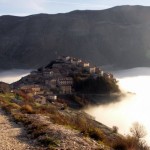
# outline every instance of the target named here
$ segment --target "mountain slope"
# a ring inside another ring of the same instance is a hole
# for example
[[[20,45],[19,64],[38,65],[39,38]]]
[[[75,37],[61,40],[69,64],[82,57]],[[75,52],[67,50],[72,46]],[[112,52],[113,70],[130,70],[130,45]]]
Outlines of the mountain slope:
[[[55,57],[59,55],[70,55],[83,58],[93,62],[98,65],[114,65],[114,66],[127,68],[141,66],[150,66],[150,19],[150,7],[134,6],[121,6],[105,10],[95,11],[74,11],[69,13],[52,15],[44,14],[33,15],[24,17],[6,16],[1,16],[0,19],[0,69],[23,68],[36,68],[43,65],[47,64],[49,62]]]

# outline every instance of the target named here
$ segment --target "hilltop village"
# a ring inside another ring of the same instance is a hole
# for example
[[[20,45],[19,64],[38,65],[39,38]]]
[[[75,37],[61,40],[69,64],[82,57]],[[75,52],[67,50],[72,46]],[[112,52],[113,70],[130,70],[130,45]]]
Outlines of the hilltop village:
[[[19,81],[16,82],[11,85],[13,85],[13,89],[20,90],[26,94],[27,96],[31,97],[38,103],[42,104],[46,104],[47,102],[56,101],[58,97],[63,96],[69,95],[92,94],[106,93],[117,92],[119,91],[116,80],[111,73],[107,73],[105,72],[100,68],[92,65],[88,62],[81,59],[76,58],[68,56],[63,56],[59,57],[55,60],[50,62],[46,67],[42,67],[36,70],[37,71],[32,71],[29,75],[24,77]]]
[[[118,130],[116,126],[110,128],[96,121],[94,117],[90,116],[81,109],[90,104],[98,104],[94,101],[90,99],[98,95],[106,102],[106,100],[103,96],[111,95],[111,103],[112,101],[112,93],[119,93],[120,91],[116,80],[111,73],[104,72],[101,68],[94,66],[88,62],[83,60],[68,56],[62,56],[53,61],[50,62],[47,66],[39,68],[28,75],[24,77],[18,81],[10,85],[4,82],[0,82],[0,101],[1,109],[11,116],[15,122],[23,124],[26,130],[29,137],[29,140],[33,139],[37,144],[42,147],[41,149],[92,149],[111,150],[115,145],[116,141],[123,141],[122,143],[127,142],[123,140],[126,139],[118,134]],[[98,101],[100,98],[98,96]]]

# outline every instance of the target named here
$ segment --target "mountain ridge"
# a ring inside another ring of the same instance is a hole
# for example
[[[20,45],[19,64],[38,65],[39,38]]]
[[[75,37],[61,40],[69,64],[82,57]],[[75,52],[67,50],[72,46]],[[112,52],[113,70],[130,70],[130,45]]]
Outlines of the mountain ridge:
[[[110,65],[121,68],[144,67],[150,67],[150,41],[149,43],[150,35],[150,7],[140,6],[118,6],[109,9],[101,10],[87,10],[83,11],[77,10],[68,13],[50,14],[39,14],[21,17],[5,15],[7,16],[0,16],[0,57],[1,61],[0,65],[0,69],[10,69],[14,68],[19,69],[24,69],[37,68],[46,64],[52,60],[55,57],[59,55],[70,55],[88,60],[100,66]]]

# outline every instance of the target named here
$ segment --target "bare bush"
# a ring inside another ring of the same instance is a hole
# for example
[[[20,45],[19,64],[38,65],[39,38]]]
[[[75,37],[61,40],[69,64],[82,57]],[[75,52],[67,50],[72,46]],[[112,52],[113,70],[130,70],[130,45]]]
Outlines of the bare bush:
[[[147,133],[143,125],[142,125],[137,122],[135,122],[132,126],[130,130],[131,133],[133,137],[138,138],[136,139],[141,139],[145,137],[147,134]]]
[[[113,134],[114,133],[118,133],[119,128],[117,126],[113,126],[112,129]]]

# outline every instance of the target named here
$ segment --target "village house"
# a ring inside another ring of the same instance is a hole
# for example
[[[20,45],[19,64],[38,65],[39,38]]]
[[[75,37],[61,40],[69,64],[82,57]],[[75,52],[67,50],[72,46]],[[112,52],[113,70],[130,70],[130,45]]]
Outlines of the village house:
[[[49,90],[50,91],[46,90],[45,93],[45,95],[53,95],[53,92]]]
[[[43,71],[43,75],[45,78],[49,78],[53,76],[54,75],[54,71],[53,73],[52,69],[47,69]]]
[[[57,83],[58,86],[65,85],[73,85],[73,81],[72,77],[61,77],[63,78],[58,78]]]
[[[19,88],[30,96],[37,95],[38,92],[41,92],[41,86],[37,85],[24,85]]]
[[[51,101],[53,101],[57,100],[57,95],[56,95],[50,94],[52,95],[47,95],[47,99]]]
[[[65,56],[67,57],[64,57],[66,61],[68,61],[72,58],[69,56]]]
[[[64,94],[71,94],[72,92],[72,87],[68,85],[61,85],[60,88],[61,93]]]
[[[103,76],[104,72],[103,70],[98,67],[96,67],[95,72],[97,74],[100,76]]]
[[[104,71],[100,70],[99,74],[100,76],[104,76]]]
[[[71,58],[70,61],[71,64],[75,65],[79,65],[82,61],[81,59],[73,58]]]
[[[79,59],[73,57],[67,56],[59,56],[57,60],[61,60],[63,62],[67,64],[71,64],[76,65],[82,62],[82,61],[83,60]]]
[[[96,67],[86,67],[84,68],[88,73],[92,74],[95,74],[96,70]]]
[[[70,77],[66,77],[62,78],[58,78],[57,82],[57,86],[59,87],[61,92],[63,93],[61,94],[71,94],[72,92],[73,79]]]
[[[88,62],[80,62],[79,65],[81,67],[89,67],[90,65],[90,63]]]
[[[57,78],[55,77],[60,77],[61,75],[60,71],[58,70],[60,69],[57,69],[53,68],[52,70],[53,74],[53,77]]]
[[[35,85],[31,88],[33,92],[40,92],[41,91],[41,87],[39,85]]]
[[[62,68],[60,71],[61,75],[64,76],[68,76],[70,72],[70,70],[65,68]]]
[[[39,91],[35,92],[35,95],[44,95],[44,90]]]
[[[95,72],[97,74],[99,74],[101,70],[99,67],[96,67]]]
[[[70,61],[71,57],[69,56],[60,56],[56,59],[58,60],[62,60],[60,61],[66,62]]]
[[[61,70],[57,68],[53,68],[51,69],[47,69],[43,71],[43,77],[46,78],[54,78],[62,76],[61,75],[60,71],[58,70]]]
[[[20,89],[25,91],[31,89],[32,85],[20,85]]]
[[[47,102],[45,97],[40,95],[41,96],[38,95],[36,95],[32,98],[34,98],[35,102],[40,104],[45,105]]]
[[[104,73],[104,77],[106,78],[113,79],[113,75],[109,73]]]
[[[57,79],[56,78],[53,78],[45,80],[45,85],[52,89],[55,89],[57,85]]]

